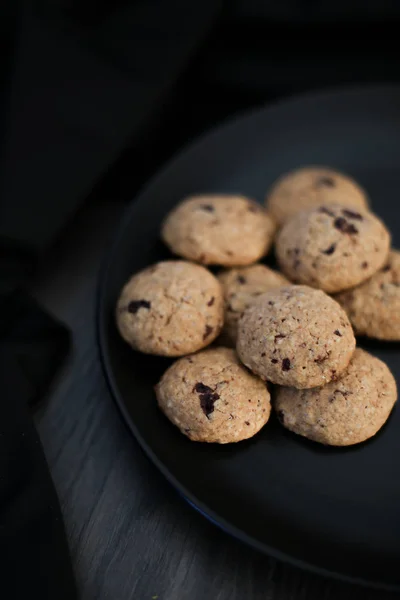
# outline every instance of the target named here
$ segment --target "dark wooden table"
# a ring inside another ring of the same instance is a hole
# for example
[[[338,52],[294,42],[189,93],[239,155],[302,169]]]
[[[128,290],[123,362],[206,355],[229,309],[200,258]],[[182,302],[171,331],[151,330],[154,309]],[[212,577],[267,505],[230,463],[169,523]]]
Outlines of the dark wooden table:
[[[87,208],[70,230],[52,262],[34,286],[34,295],[54,314],[67,323],[73,333],[73,349],[69,360],[47,401],[36,415],[36,422],[60,499],[77,579],[83,600],[351,600],[386,600],[397,596],[329,580],[297,569],[260,554],[232,539],[193,510],[172,488],[145,456],[124,425],[108,391],[99,360],[95,331],[96,284],[99,266],[122,210],[122,206],[109,201]]]

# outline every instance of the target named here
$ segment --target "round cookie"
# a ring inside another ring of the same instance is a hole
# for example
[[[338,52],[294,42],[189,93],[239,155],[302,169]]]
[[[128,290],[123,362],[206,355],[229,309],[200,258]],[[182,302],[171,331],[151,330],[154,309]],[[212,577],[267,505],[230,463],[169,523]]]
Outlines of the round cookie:
[[[329,293],[335,293],[357,285],[369,278],[386,263],[390,246],[390,234],[380,219],[364,209],[354,210],[341,205],[330,205],[299,212],[286,222],[278,234],[276,244],[276,253],[279,264],[286,276],[294,282],[308,285],[322,289]]]
[[[226,270],[218,274],[218,278],[222,286],[225,300],[225,310],[224,325],[222,333],[227,343],[236,346],[238,320],[243,312],[252,302],[256,297],[269,290],[280,286],[289,284],[288,280],[280,273],[271,269],[263,264],[257,264],[251,266]]]
[[[229,195],[199,195],[185,199],[172,210],[164,221],[162,228],[162,238],[173,253],[194,261],[208,265],[239,266],[254,263],[267,253],[272,243],[276,225],[262,207],[257,203],[245,197]]]
[[[239,321],[238,327],[237,350],[240,358],[245,365],[260,377],[273,383],[302,389],[323,385],[337,378],[347,367],[355,348],[355,338],[347,315],[338,303],[321,291],[304,286],[286,286],[271,290],[258,297],[245,311]]]
[[[357,334],[384,340],[400,341],[400,252],[392,249],[386,264],[368,280],[357,287],[337,295],[336,299],[345,310]]]
[[[149,267],[133,276],[123,288],[117,304],[116,320],[121,336],[135,349],[145,353],[167,356],[179,356],[197,351],[211,343],[218,335],[222,327],[224,306],[222,289],[217,279],[205,267],[184,261],[164,261]]]
[[[271,215],[280,226],[289,218],[299,211],[323,204],[337,203],[356,208],[368,208],[368,201],[365,191],[351,178],[335,170],[324,167],[306,167],[295,170],[283,175],[273,184],[266,198],[266,206]]]
[[[298,434],[325,445],[346,446],[360,443],[374,436],[385,423],[397,399],[397,392],[395,379],[384,362],[357,347],[347,370],[336,382],[332,382],[323,387],[300,391],[294,388],[279,388],[276,393],[275,409],[279,420],[288,429]]]
[[[270,415],[270,395],[264,382],[247,371],[240,363],[234,350],[221,347],[200,352],[194,355],[182,358],[169,367],[156,387],[156,393],[159,406],[171,422],[179,428],[181,432],[194,441],[217,443],[231,443],[252,437],[265,425]]]

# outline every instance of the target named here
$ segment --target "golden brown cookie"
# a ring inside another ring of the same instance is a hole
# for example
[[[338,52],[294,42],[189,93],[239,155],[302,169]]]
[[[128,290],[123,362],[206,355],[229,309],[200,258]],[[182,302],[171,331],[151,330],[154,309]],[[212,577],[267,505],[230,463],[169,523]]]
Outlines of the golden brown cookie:
[[[199,195],[186,198],[171,211],[165,220],[162,227],[162,238],[173,253],[188,259],[207,265],[239,266],[253,263],[266,255],[272,243],[276,225],[262,207],[257,203],[243,196],[223,195]]]
[[[360,349],[356,349],[348,368],[338,380],[323,387],[305,390],[280,387],[276,392],[275,408],[280,422],[288,429],[298,434],[323,444],[337,446],[346,446],[362,442],[374,436],[385,423],[397,399],[396,382],[388,367],[379,359]]]
[[[381,269],[368,280],[357,287],[337,295],[336,299],[345,310],[357,334],[384,340],[400,341],[400,251],[392,250],[386,263]]]
[[[254,436],[268,420],[270,415],[270,395],[264,382],[247,371],[240,363],[234,350],[220,347],[206,350],[178,360],[166,371],[156,387],[156,393],[159,406],[171,422],[179,428],[181,432],[194,441],[221,443],[237,442]]]
[[[210,344],[219,334],[223,324],[223,315],[224,307],[222,289],[217,279],[205,267],[184,261],[164,261],[149,267],[133,276],[124,287],[117,304],[116,320],[121,336],[134,348],[145,353],[168,356],[179,356],[196,351]]]
[[[386,263],[390,246],[390,234],[380,219],[370,212],[363,209],[354,210],[338,204],[322,206],[299,212],[286,222],[278,234],[276,242],[276,254],[280,267],[287,277],[294,282],[309,285],[332,294],[357,285],[370,277]]]
[[[281,273],[277,272],[262,264],[258,264],[247,267],[237,268],[225,270],[218,274],[218,278],[222,286],[225,300],[225,312],[224,325],[222,333],[226,342],[230,345],[236,346],[237,330],[237,325],[239,318],[243,312],[252,302],[255,298],[269,290],[280,286],[289,284],[289,282]]]
[[[276,384],[291,386],[302,389],[323,385],[337,378],[347,367],[355,348],[355,338],[346,314],[340,305],[322,291],[303,286],[287,286],[272,290],[258,297],[245,311],[239,321],[238,327],[237,350],[240,358],[247,367],[262,378]]]
[[[281,225],[289,218],[299,211],[323,204],[338,203],[349,207],[362,208],[368,208],[368,201],[365,191],[352,179],[346,175],[335,170],[325,167],[305,167],[290,172],[280,177],[273,185],[266,198],[266,205],[268,210],[277,223]]]

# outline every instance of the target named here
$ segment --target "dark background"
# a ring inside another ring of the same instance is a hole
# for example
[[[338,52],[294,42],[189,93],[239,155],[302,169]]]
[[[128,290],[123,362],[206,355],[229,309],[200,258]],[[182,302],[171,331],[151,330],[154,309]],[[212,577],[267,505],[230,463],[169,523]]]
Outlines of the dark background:
[[[73,598],[75,593],[58,503],[31,415],[45,397],[54,376],[73,345],[71,330],[49,315],[26,291],[54,264],[73,227],[90,205],[101,212],[105,200],[120,204],[130,201],[159,165],[197,135],[239,111],[308,90],[366,82],[398,82],[397,42],[400,19],[400,4],[394,1],[238,0],[206,0],[187,2],[180,0],[38,0],[34,2],[3,1],[0,6],[0,452],[0,556],[5,586],[9,582],[15,598],[35,593],[44,598]],[[101,216],[86,227],[102,229]]]

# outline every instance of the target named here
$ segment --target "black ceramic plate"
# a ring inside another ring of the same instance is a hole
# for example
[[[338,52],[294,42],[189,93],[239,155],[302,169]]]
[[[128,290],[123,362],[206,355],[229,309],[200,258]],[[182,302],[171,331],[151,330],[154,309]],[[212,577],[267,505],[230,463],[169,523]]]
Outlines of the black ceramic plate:
[[[349,449],[324,448],[285,431],[274,419],[252,440],[228,446],[209,445],[190,442],[173,427],[157,409],[153,387],[168,364],[168,360],[135,354],[118,336],[114,323],[114,307],[120,288],[132,273],[168,255],[159,240],[160,222],[170,208],[187,194],[195,192],[241,192],[262,201],[265,191],[278,175],[299,165],[326,164],[344,170],[359,180],[371,195],[373,208],[392,229],[394,244],[400,245],[400,87],[368,87],[303,96],[246,115],[213,131],[182,152],[155,177],[125,215],[101,279],[99,310],[99,338],[105,371],[114,397],[131,431],[156,465],[180,492],[207,517],[238,538],[270,554],[315,571],[376,586],[400,589],[400,410],[395,410],[384,429],[371,441]],[[400,381],[400,344],[368,343],[367,347],[387,363]]]

